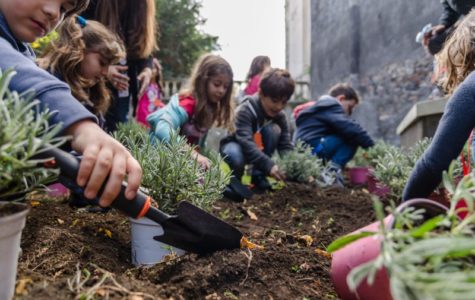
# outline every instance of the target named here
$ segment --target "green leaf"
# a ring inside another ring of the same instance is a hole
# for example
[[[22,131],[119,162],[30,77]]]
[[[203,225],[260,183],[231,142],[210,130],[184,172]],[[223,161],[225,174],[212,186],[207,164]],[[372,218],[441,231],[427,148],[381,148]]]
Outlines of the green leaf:
[[[422,238],[426,233],[431,231],[437,227],[445,218],[445,216],[441,215],[440,215],[430,219],[425,222],[420,226],[413,229],[409,231],[409,235],[415,238]]]
[[[339,238],[332,242],[327,248],[327,252],[331,252],[330,253],[334,252],[351,243],[362,238],[368,237],[377,234],[377,232],[360,232],[360,233],[348,235]]]

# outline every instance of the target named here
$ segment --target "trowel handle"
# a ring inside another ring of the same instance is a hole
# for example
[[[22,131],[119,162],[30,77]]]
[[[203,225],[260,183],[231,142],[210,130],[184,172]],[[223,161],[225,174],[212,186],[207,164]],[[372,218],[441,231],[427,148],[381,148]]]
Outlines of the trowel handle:
[[[78,188],[76,180],[80,162],[79,158],[67,152],[57,148],[50,148],[43,151],[41,154],[37,155],[38,158],[52,158],[51,160],[46,162],[45,166],[60,169],[60,173],[63,178],[62,182],[69,188]],[[149,211],[151,207],[151,197],[138,190],[135,200],[128,200],[125,196],[125,191],[127,186],[127,182],[123,182],[118,197],[112,202],[111,206],[119,210],[128,216],[135,218],[140,218],[145,216]],[[168,219],[169,216],[159,211],[162,221]],[[104,186],[99,190],[97,200],[102,193]]]

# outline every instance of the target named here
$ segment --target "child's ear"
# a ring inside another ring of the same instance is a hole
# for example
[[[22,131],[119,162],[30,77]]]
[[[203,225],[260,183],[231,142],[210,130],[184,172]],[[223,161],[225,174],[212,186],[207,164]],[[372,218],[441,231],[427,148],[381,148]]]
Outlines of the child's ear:
[[[346,100],[346,97],[343,95],[339,95],[335,97],[339,100],[337,101],[343,102],[341,101]]]

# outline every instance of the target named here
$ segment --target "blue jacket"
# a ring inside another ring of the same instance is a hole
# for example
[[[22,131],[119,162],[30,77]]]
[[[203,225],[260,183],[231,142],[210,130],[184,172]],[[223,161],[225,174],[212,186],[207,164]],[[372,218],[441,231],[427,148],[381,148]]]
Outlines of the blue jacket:
[[[294,137],[295,140],[301,140],[307,143],[311,143],[311,141],[330,135],[334,135],[342,137],[347,143],[365,148],[373,146],[374,142],[364,129],[355,121],[348,116],[336,98],[326,95],[317,100],[314,105],[304,109],[298,115],[296,121],[296,131]]]
[[[36,97],[40,102],[40,108],[43,110],[47,108],[56,112],[50,119],[50,124],[55,124],[62,123],[64,129],[81,120],[87,119],[96,120],[95,116],[73,97],[68,85],[58,79],[46,71],[38,67],[34,61],[35,56],[33,51],[29,45],[15,39],[4,17],[0,12],[0,70],[6,70],[12,68],[18,73],[12,78],[9,89],[21,93],[34,91]]]
[[[458,157],[472,130],[475,126],[475,71],[472,71],[456,90],[450,99],[447,104],[432,141],[430,145],[418,161],[405,187],[403,195],[403,200],[407,200],[415,198],[426,198],[437,186],[441,181],[443,171],[448,169],[450,163]]]
[[[162,142],[169,142],[171,130],[179,131],[181,126],[189,120],[188,115],[184,108],[179,105],[179,99],[178,94],[173,95],[168,104],[164,107],[152,113],[147,117],[147,121],[151,126],[150,134],[152,138],[152,140],[157,139]]]

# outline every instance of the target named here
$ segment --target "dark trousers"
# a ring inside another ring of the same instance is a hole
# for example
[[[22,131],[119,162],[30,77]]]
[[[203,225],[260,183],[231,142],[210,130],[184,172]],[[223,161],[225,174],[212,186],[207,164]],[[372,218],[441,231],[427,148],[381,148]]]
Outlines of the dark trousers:
[[[241,178],[244,172],[245,166],[248,162],[247,162],[243,152],[242,147],[238,142],[234,141],[230,141],[220,146],[222,147],[220,150],[221,154],[224,158],[225,162],[229,165],[232,171],[234,176],[239,179]],[[269,124],[261,129],[262,138],[264,147],[263,151],[267,156],[271,157],[277,147],[281,132],[280,128],[275,124]],[[254,168],[253,167],[252,176],[268,175],[261,170]]]

